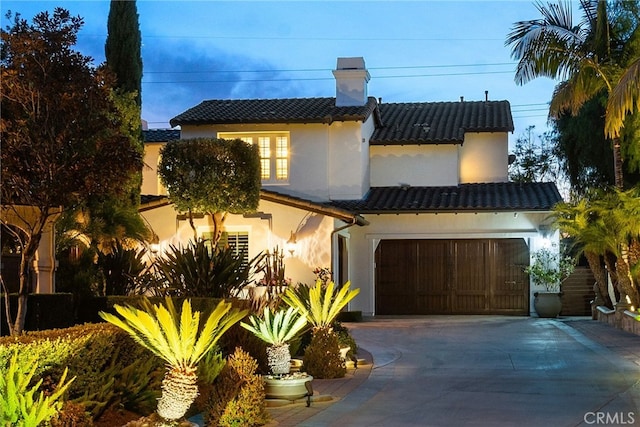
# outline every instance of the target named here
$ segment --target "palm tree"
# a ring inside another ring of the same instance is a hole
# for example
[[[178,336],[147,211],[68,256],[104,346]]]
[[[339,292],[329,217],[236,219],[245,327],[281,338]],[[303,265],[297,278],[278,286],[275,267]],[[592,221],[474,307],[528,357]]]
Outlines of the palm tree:
[[[99,312],[102,318],[126,331],[137,342],[167,362],[167,371],[162,383],[162,395],[158,402],[157,413],[162,419],[171,421],[181,419],[198,395],[197,378],[198,363],[208,352],[212,350],[222,335],[234,324],[246,316],[247,310],[231,309],[231,304],[222,300],[201,327],[200,320],[200,311],[193,312],[189,300],[184,300],[180,314],[178,313],[171,299],[167,297],[164,304],[152,305],[145,297],[142,310],[129,306],[113,306],[120,317],[109,313]]]
[[[616,88],[617,76],[621,75],[621,67],[613,60],[610,47],[612,42],[606,0],[580,0],[580,6],[583,12],[582,21],[576,25],[573,21],[571,1],[560,1],[556,4],[544,5],[538,1],[535,5],[543,18],[515,23],[504,44],[512,46],[511,56],[519,61],[516,69],[515,82],[521,85],[539,77],[558,78],[564,80],[555,88],[550,107],[549,115],[556,118],[566,112],[576,115],[584,103],[603,91],[611,95]],[[612,106],[609,128],[617,132],[607,131],[607,135],[613,137],[615,187],[623,188],[622,160],[619,133],[622,123],[621,119],[615,121],[613,117],[621,117],[621,112],[616,115]],[[625,99],[614,105],[626,112],[629,100]],[[620,98],[624,98],[628,95],[624,91]]]
[[[588,198],[584,198],[575,203],[560,203],[554,207],[555,226],[568,235],[573,239],[573,243],[584,255],[595,278],[594,291],[596,295],[595,304],[614,308],[608,291],[607,272],[603,266],[603,261],[608,259],[605,255],[612,246],[608,237],[608,231],[601,227],[601,223],[596,216],[592,204]]]

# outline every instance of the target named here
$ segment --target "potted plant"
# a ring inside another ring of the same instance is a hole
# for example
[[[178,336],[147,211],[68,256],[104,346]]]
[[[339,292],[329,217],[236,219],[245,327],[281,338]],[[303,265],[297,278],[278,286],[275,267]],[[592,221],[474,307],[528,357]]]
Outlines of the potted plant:
[[[269,307],[265,307],[261,318],[255,314],[249,318],[250,323],[241,322],[241,326],[248,330],[268,344],[267,351],[267,362],[269,367],[270,375],[264,376],[265,386],[265,393],[267,398],[294,400],[303,397],[308,394],[307,384],[313,380],[312,376],[305,373],[290,374],[291,360],[289,342],[307,326],[307,319],[299,313],[298,309],[290,307],[286,310],[282,309],[273,314]]]
[[[525,268],[525,272],[529,274],[534,284],[535,285],[544,289],[544,291],[539,291],[534,293],[534,307],[539,317],[550,318],[554,318],[558,316],[562,308],[561,293],[561,286],[563,281],[574,271],[575,265],[575,259],[556,250],[554,245],[552,248],[543,248],[537,251],[533,255],[533,263],[529,266]]]

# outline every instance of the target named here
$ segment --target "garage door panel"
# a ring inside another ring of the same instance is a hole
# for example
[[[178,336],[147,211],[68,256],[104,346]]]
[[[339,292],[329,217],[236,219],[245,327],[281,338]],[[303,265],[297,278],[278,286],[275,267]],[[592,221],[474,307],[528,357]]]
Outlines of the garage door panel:
[[[376,252],[376,267],[382,273],[377,275],[376,298],[376,312],[380,314],[413,314],[416,310],[415,299],[416,291],[415,268],[416,260],[415,245],[409,244],[404,244],[400,241],[390,240],[381,244]]]
[[[397,240],[381,241],[376,254],[376,313],[381,314],[513,314],[528,315],[529,297],[528,277],[523,270],[528,263],[529,255],[528,248],[523,239],[461,239],[457,240]]]

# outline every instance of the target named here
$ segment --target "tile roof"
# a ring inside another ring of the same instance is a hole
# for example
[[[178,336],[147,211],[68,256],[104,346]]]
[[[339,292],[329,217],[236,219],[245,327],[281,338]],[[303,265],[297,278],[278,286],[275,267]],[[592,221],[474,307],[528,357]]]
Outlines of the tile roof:
[[[366,220],[357,214],[337,206],[327,203],[316,202],[298,197],[284,194],[269,190],[262,189],[260,192],[260,199],[313,212],[339,219],[345,222],[356,224],[361,226],[369,224]]]
[[[165,142],[180,139],[181,135],[180,130],[166,129],[151,129],[147,130],[143,130],[144,143]]]
[[[335,98],[331,97],[319,98],[262,99],[236,100],[210,100],[204,101],[182,113],[170,120],[171,126],[183,125],[210,124],[274,123],[331,123],[335,121],[363,121],[376,111],[377,100],[370,96],[366,105],[359,107],[335,107]]]
[[[525,183],[506,182],[502,183],[489,183],[463,184],[456,186],[426,187],[372,187],[362,200],[333,200],[332,205],[360,214],[375,213],[463,212],[494,211],[548,211],[562,199],[554,183]]]
[[[462,101],[458,102],[388,103],[384,103],[379,106],[383,126],[377,128],[370,139],[370,145],[405,145],[451,143],[463,144],[465,132],[512,132],[514,128],[509,101]]]

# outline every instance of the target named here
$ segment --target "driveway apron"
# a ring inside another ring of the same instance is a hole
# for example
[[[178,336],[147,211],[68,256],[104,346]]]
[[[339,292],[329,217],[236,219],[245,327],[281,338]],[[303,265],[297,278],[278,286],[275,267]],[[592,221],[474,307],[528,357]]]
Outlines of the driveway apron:
[[[348,325],[359,346],[373,354],[374,365],[369,378],[355,390],[323,411],[303,422],[301,426],[524,426],[541,426],[640,425],[640,363],[620,355],[595,342],[563,321],[523,317],[475,316],[428,316],[424,317],[377,317],[372,320]]]

